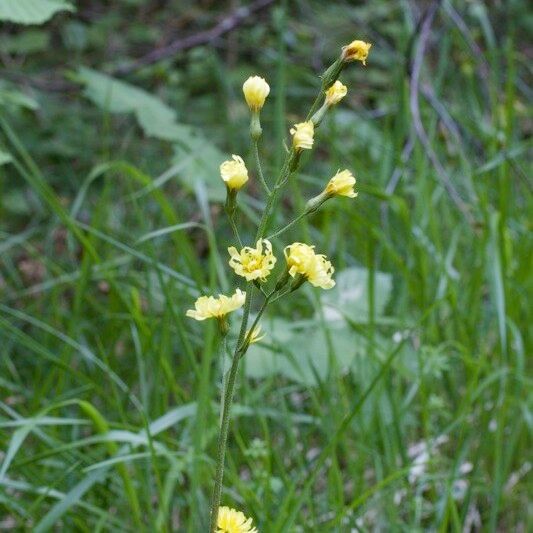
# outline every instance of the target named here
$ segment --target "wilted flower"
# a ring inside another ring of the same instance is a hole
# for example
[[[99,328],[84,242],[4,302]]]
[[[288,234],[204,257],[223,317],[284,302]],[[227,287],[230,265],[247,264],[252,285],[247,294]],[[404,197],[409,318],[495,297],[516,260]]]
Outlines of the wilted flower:
[[[334,272],[334,268],[324,255],[317,255],[314,251],[314,247],[298,242],[290,245],[285,248],[284,253],[286,258],[289,274],[293,277],[299,274],[305,277],[313,286],[329,289],[333,287],[335,283],[331,276]]]
[[[314,137],[314,125],[312,121],[308,121],[306,122],[298,123],[293,126],[290,130],[291,135],[293,135],[293,146],[297,149],[311,149],[313,145]]]
[[[356,197],[359,194],[354,191],[354,187],[356,180],[352,173],[346,169],[345,170],[339,171],[330,179],[325,189],[326,194],[330,196],[346,196],[352,198]]]
[[[261,325],[257,325],[252,331],[249,330],[246,332],[245,339],[248,339],[248,343],[251,344],[258,342],[264,338],[266,334],[262,333],[262,329]]]
[[[202,296],[197,299],[195,303],[195,309],[187,310],[186,315],[187,316],[196,320],[201,321],[210,318],[215,318],[220,319],[229,313],[239,308],[244,304],[246,293],[237,288],[235,293],[230,297],[220,294],[218,298],[211,296]]]
[[[232,155],[233,160],[227,160],[220,165],[220,171],[222,179],[228,188],[234,190],[239,190],[248,180],[248,171],[242,158],[236,155]]]
[[[248,518],[241,512],[225,506],[219,508],[217,522],[217,533],[258,533],[257,529],[252,526],[252,519]]]
[[[270,91],[270,88],[267,82],[262,78],[258,76],[254,76],[248,78],[243,85],[243,92],[247,103],[250,109],[254,112],[259,111],[263,106]]]
[[[336,104],[346,96],[347,92],[347,87],[341,82],[338,79],[325,93],[325,102],[327,106],[331,106]]]
[[[342,48],[342,57],[345,62],[359,60],[366,66],[366,60],[368,56],[369,51],[372,45],[363,41],[359,40],[355,40]]]
[[[228,251],[231,257],[229,264],[234,270],[237,275],[244,277],[249,281],[258,279],[264,281],[276,263],[276,259],[272,252],[272,246],[269,240],[265,239],[259,239],[256,244],[256,248],[248,247],[244,247],[240,252],[234,247],[229,247]]]

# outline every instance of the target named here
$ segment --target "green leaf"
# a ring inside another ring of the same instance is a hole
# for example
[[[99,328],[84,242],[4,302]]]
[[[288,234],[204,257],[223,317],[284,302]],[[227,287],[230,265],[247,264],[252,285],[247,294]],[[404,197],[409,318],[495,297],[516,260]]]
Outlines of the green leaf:
[[[209,200],[216,201],[223,201],[225,197],[225,188],[219,176],[219,166],[226,156],[197,130],[189,126],[177,123],[175,111],[159,99],[143,90],[91,69],[82,67],[78,71],[76,79],[85,85],[85,95],[99,107],[112,113],[134,113],[138,123],[146,135],[174,143],[174,163],[185,162],[178,176],[189,190],[194,191],[199,180],[204,180]]]
[[[324,307],[325,318],[329,321],[338,321],[344,317],[359,322],[367,322],[369,310],[368,305],[369,301],[368,294],[368,269],[352,267],[336,273],[336,285],[332,290],[322,292],[320,297]],[[392,288],[392,275],[376,271],[374,284],[375,292],[374,296],[375,316],[381,316],[390,297]]]
[[[39,29],[29,29],[14,35],[3,35],[0,41],[0,45],[5,52],[15,54],[29,54],[46,50],[50,40],[50,35],[47,31]]]
[[[54,16],[57,12],[64,11],[74,11],[74,7],[70,3],[59,0],[0,0],[0,20],[5,21],[22,24],[42,24]]]
[[[0,166],[4,165],[12,161],[12,156],[8,152],[4,151],[0,148]]]

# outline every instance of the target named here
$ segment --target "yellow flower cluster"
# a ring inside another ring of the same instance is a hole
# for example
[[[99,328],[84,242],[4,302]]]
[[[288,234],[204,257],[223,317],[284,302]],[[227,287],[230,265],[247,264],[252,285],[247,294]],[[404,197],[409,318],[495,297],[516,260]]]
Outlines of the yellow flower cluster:
[[[290,276],[294,277],[298,274],[303,275],[313,286],[325,289],[331,289],[336,284],[332,277],[334,269],[330,261],[328,261],[325,255],[315,253],[314,246],[296,242],[286,247],[284,251]]]
[[[346,169],[345,170],[339,171],[330,179],[325,189],[326,194],[330,196],[346,196],[352,198],[356,197],[359,194],[354,191],[354,187],[356,180],[352,173]]]
[[[247,517],[241,512],[231,508],[224,506],[219,508],[217,522],[217,533],[258,533],[258,530],[252,526],[253,519]]]
[[[338,80],[336,80],[334,84],[325,92],[325,102],[328,107],[334,105],[338,103],[346,96],[347,92],[347,87],[343,83]]]
[[[265,79],[258,76],[254,76],[248,78],[244,83],[242,89],[247,103],[251,111],[256,112],[262,108],[271,89]]]
[[[294,148],[298,150],[305,149],[311,149],[313,145],[314,139],[314,125],[312,121],[305,121],[307,122],[298,123],[293,126],[290,130],[291,135],[293,135],[293,144]]]
[[[237,288],[235,293],[230,298],[224,295],[220,295],[216,298],[212,296],[202,296],[197,299],[195,303],[195,309],[187,310],[186,315],[187,316],[196,320],[201,321],[210,318],[215,318],[220,319],[229,313],[239,308],[244,304],[246,293]]]
[[[342,48],[342,57],[345,62],[359,60],[365,65],[370,49],[372,45],[368,43],[361,40],[355,40]]]
[[[239,190],[248,180],[248,170],[242,158],[237,155],[232,155],[232,160],[227,160],[220,165],[220,172],[222,180],[223,180],[228,188],[232,190]]]
[[[245,278],[249,281],[258,280],[265,281],[267,277],[277,261],[272,252],[272,245],[268,239],[259,239],[256,244],[255,248],[245,246],[240,252],[234,247],[229,247],[228,251],[230,255],[229,265],[233,268],[236,274]]]

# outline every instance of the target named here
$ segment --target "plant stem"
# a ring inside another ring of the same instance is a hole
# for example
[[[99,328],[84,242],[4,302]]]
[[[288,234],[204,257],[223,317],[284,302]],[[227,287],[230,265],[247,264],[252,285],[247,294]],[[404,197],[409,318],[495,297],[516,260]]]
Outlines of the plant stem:
[[[303,218],[308,214],[309,214],[308,211],[305,211],[302,213],[297,217],[286,225],[267,237],[269,240],[280,235],[289,229]]]
[[[242,248],[243,244],[237,227],[233,216],[234,215],[228,214],[229,221],[236,239],[237,239],[238,242],[240,247]]]
[[[239,349],[243,342],[246,331],[254,287],[252,283],[248,282],[246,286],[246,297],[240,331],[228,377],[223,394],[221,422],[217,448],[217,457],[215,479],[211,503],[210,520],[210,532],[215,533],[217,525],[218,511],[220,505],[222,489],[224,470],[225,457],[229,427],[231,407],[233,398],[236,378],[240,356]]]
[[[253,149],[256,165],[260,180],[267,195],[270,196],[271,192],[269,187],[264,177],[261,164],[260,159],[258,148],[258,140],[254,140],[252,144],[253,144]]]

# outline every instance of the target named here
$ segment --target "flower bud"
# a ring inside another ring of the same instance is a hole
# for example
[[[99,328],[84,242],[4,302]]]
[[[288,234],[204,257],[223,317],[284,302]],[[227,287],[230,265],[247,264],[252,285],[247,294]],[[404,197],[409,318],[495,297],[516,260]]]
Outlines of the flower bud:
[[[329,181],[324,191],[329,197],[334,196],[346,196],[352,198],[354,198],[359,194],[354,191],[354,187],[356,180],[352,173],[346,169],[338,172]]]
[[[361,61],[366,66],[366,60],[368,56],[369,51],[372,45],[363,41],[359,40],[355,40],[342,48],[342,60],[345,62],[349,62],[357,60]]]
[[[258,76],[254,76],[248,78],[243,85],[243,92],[247,103],[251,111],[259,111],[263,106],[270,91],[270,88],[267,82],[262,78]]]
[[[232,160],[225,161],[220,166],[221,177],[229,190],[234,190],[238,191],[248,180],[248,172],[243,160],[240,156],[232,155]]]
[[[335,105],[343,99],[347,93],[347,87],[341,82],[338,79],[325,93],[325,105],[330,106]]]

